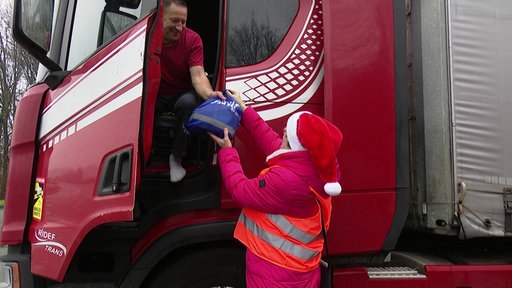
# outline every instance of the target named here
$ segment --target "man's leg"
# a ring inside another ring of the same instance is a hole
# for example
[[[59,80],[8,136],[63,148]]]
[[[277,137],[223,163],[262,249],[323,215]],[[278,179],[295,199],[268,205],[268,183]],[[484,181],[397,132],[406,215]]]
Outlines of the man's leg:
[[[188,135],[185,129],[184,124],[190,117],[194,109],[202,103],[202,99],[193,91],[189,91],[180,96],[177,100],[174,106],[175,115],[177,119],[177,124],[175,128],[175,137],[173,143],[172,153],[169,160],[170,166],[170,178],[171,182],[178,182],[182,180],[186,173],[186,171],[182,165],[182,159],[186,154]]]

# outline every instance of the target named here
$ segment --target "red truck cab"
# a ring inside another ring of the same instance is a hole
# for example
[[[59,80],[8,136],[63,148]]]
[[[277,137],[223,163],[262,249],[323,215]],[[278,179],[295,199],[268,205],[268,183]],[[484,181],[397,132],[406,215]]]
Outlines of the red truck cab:
[[[500,28],[508,17],[491,11],[512,11],[506,3],[467,3],[461,0],[435,1],[352,0],[340,1],[304,0],[216,1],[188,0],[188,26],[200,34],[204,44],[205,70],[215,90],[234,89],[276,130],[281,130],[290,114],[305,109],[332,121],[343,133],[345,139],[338,157],[341,168],[343,193],[333,199],[333,215],[328,237],[329,255],[324,258],[335,266],[334,287],[487,287],[487,275],[492,275],[494,287],[510,287],[512,280],[511,256],[506,241],[511,232],[509,153],[508,137],[500,137],[502,146],[474,135],[509,135],[507,97],[494,97],[492,111],[485,97],[472,97],[479,91],[497,92],[474,79],[474,70],[464,66],[484,54],[489,59],[496,55],[506,60],[512,44]],[[163,0],[15,0],[13,36],[41,63],[37,82],[22,96],[17,109],[12,139],[4,218],[0,243],[8,246],[8,254],[1,256],[0,274],[8,287],[160,287],[171,283],[176,287],[245,287],[244,248],[231,237],[240,209],[222,187],[215,146],[208,137],[191,137],[184,163],[188,174],[180,183],[170,183],[168,162],[172,116],[153,113],[160,80],[161,62]],[[265,157],[241,128],[234,139],[247,175],[254,178],[265,165]],[[486,22],[480,38],[474,38],[465,24]],[[507,61],[496,61],[498,71],[506,71]],[[484,35],[499,35],[490,42]],[[495,87],[508,87],[508,80]],[[491,120],[483,115],[501,115]]]

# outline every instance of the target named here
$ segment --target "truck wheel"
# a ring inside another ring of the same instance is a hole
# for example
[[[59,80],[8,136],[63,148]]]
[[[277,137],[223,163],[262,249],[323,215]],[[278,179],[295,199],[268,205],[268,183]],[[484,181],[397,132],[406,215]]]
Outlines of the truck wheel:
[[[241,288],[246,287],[245,280],[245,251],[242,249],[224,248],[214,248],[191,252],[181,256],[176,260],[171,262],[163,268],[153,277],[150,275],[149,283],[146,287],[150,288],[169,287],[187,288],[224,287]]]

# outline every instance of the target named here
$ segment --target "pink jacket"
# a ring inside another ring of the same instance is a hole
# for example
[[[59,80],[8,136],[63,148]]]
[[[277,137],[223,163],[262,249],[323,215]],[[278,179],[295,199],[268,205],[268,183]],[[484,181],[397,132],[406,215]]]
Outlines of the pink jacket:
[[[295,217],[308,217],[317,212],[318,206],[315,196],[310,190],[309,185],[317,191],[323,191],[324,182],[320,178],[313,162],[307,151],[296,151],[285,149],[280,149],[282,141],[281,137],[268,126],[250,106],[242,114],[242,126],[248,131],[267,157],[267,164],[271,167],[268,172],[255,178],[249,179],[244,175],[237,150],[233,148],[220,149],[218,157],[224,183],[227,190],[236,202],[242,206],[273,214],[283,214]],[[319,268],[306,273],[298,272],[276,266],[247,251],[247,273],[246,277],[248,287],[318,287],[320,282]],[[330,197],[326,193],[324,197]]]

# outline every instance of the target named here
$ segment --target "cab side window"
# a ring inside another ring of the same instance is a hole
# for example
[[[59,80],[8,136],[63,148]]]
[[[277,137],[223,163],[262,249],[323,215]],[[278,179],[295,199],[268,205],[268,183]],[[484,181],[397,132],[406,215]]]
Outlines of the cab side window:
[[[227,21],[226,54],[226,67],[233,67],[251,65],[263,61],[273,54],[283,39],[291,24],[298,10],[298,0],[262,0],[258,1],[248,0],[238,0],[236,1],[228,1]]]
[[[67,56],[66,70],[72,70],[84,60],[91,56],[99,47],[108,42],[127,28],[135,24],[140,17],[147,15],[149,11],[142,11],[147,9],[140,9],[146,5],[140,1],[106,0],[76,0],[71,29],[69,48]],[[153,2],[156,8],[156,0],[144,2]]]

